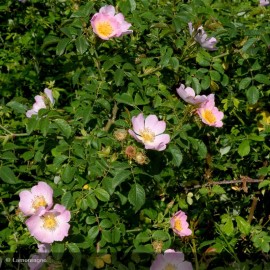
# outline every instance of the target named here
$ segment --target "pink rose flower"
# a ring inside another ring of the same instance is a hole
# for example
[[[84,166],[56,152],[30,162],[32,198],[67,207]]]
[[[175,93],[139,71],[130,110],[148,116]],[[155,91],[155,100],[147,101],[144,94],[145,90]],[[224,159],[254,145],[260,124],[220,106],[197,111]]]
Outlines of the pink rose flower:
[[[110,5],[102,7],[99,11],[99,13],[94,14],[94,15],[91,20],[91,25],[95,34],[97,34],[100,38],[104,40],[108,40],[111,38],[115,37],[119,37],[123,35],[132,33],[133,31],[132,30],[128,30],[131,26],[131,24],[125,21],[125,19],[122,13],[119,13],[115,15],[115,8]]]
[[[52,189],[47,183],[43,182],[39,182],[38,185],[33,186],[30,191],[26,190],[19,193],[20,200],[19,205],[20,210],[24,213],[23,214],[27,216],[35,214],[40,208],[47,209],[47,210],[51,208],[53,203],[53,191]]]
[[[129,129],[129,134],[133,137],[139,142],[144,144],[145,145],[145,149],[151,149],[159,151],[161,151],[165,149],[167,144],[170,142],[170,136],[167,134],[163,134],[166,128],[166,123],[163,121],[159,121],[156,115],[150,115],[144,119],[144,117],[142,113],[141,113],[137,116],[132,118],[133,130]]]
[[[192,234],[192,232],[189,228],[188,229],[189,225],[187,221],[186,222],[187,218],[186,214],[182,211],[181,210],[174,214],[170,221],[171,229],[172,227],[173,231],[181,237],[188,236]]]
[[[207,96],[203,95],[202,96],[198,95],[195,95],[195,91],[190,87],[186,87],[186,89],[184,84],[181,84],[176,90],[178,94],[182,99],[188,103],[193,104],[193,105],[202,103],[208,100]]]
[[[200,108],[197,109],[197,112],[203,123],[208,124],[206,125],[217,127],[221,127],[223,126],[223,122],[220,120],[222,120],[224,116],[223,112],[219,111],[217,107],[215,107],[215,103],[214,100],[211,99],[201,104]]]
[[[164,252],[164,256],[163,254],[158,254],[156,258],[152,264],[150,268],[150,270],[163,270],[167,269],[174,270],[193,270],[192,265],[189,261],[184,261],[184,254],[181,252],[177,252],[173,249],[169,249]]]
[[[69,222],[71,217],[70,211],[66,210],[64,206],[56,204],[52,210],[47,211],[44,209],[40,209],[36,214],[31,216],[30,218],[26,220],[26,224],[29,230],[31,235],[33,236],[39,241],[43,243],[52,243],[55,241],[63,241],[64,237],[68,236],[68,233],[70,226]]]
[[[33,108],[32,109],[27,111],[26,114],[27,117],[30,118],[31,118],[32,115],[37,115],[39,110],[47,107],[46,104],[48,100],[50,102],[48,103],[54,104],[54,99],[52,95],[52,90],[45,88],[44,93],[46,94],[43,96],[39,95],[35,96],[35,101],[37,101],[33,104]]]
[[[194,39],[204,48],[210,51],[218,50],[217,49],[215,46],[217,42],[216,38],[213,37],[209,38],[208,39],[207,35],[202,26],[201,26],[197,29],[196,33],[197,34],[193,34],[195,30],[194,29],[191,22],[189,23],[188,23],[190,35],[192,36],[194,35]]]
[[[49,244],[38,244],[38,251],[37,253],[30,256],[31,261],[27,263],[29,264],[28,265],[30,269],[31,270],[39,270],[47,260],[46,259],[48,255],[49,254],[51,249],[51,245]]]
[[[270,5],[270,4],[269,0],[260,0],[260,6],[266,6]]]

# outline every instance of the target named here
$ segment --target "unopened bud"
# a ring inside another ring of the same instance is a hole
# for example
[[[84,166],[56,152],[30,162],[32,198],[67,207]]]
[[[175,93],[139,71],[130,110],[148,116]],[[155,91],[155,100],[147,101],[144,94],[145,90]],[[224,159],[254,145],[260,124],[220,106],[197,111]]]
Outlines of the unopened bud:
[[[128,134],[128,132],[126,130],[122,129],[118,129],[114,132],[114,136],[118,141],[122,141],[125,140]]]

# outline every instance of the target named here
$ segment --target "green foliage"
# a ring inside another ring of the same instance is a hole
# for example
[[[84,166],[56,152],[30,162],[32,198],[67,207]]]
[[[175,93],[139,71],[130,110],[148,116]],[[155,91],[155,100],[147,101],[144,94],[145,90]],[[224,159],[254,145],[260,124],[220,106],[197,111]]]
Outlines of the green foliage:
[[[270,184],[269,145],[270,123],[269,98],[270,94],[269,63],[270,42],[269,7],[260,7],[258,1],[193,0],[189,1],[121,0],[114,1],[58,0],[29,0],[24,3],[13,0],[7,0],[0,4],[0,18],[2,22],[0,60],[0,144],[0,247],[0,257],[28,258],[36,252],[36,240],[31,236],[25,224],[26,219],[18,209],[20,191],[29,189],[40,181],[48,183],[54,189],[54,201],[63,205],[71,212],[69,235],[61,242],[54,242],[47,262],[59,269],[93,269],[98,266],[105,269],[149,269],[155,254],[171,248],[184,252],[186,260],[192,262],[194,269],[267,269],[269,257],[269,190]],[[166,132],[172,138],[165,151],[146,150],[143,145],[127,134],[128,129],[132,129],[132,118],[142,112],[146,116],[153,114],[166,122]],[[132,26],[133,34],[103,41],[94,34],[89,20],[105,4],[113,4]],[[202,123],[194,109],[177,95],[176,89],[181,83],[191,87],[200,95],[215,94],[216,105],[225,115],[223,128],[210,127]],[[202,25],[210,37],[217,37],[217,51],[208,51],[195,42],[188,31],[188,22],[192,22],[195,28]],[[193,235],[182,239],[170,229],[170,217],[179,210],[186,212]],[[26,118],[26,111],[32,108],[35,96],[43,92],[46,87],[52,89],[55,103],[51,108],[41,109],[34,117]],[[142,159],[128,156],[126,149],[131,146]],[[125,139],[119,140],[115,134],[118,129],[127,132]],[[8,260],[3,265],[12,268]]]

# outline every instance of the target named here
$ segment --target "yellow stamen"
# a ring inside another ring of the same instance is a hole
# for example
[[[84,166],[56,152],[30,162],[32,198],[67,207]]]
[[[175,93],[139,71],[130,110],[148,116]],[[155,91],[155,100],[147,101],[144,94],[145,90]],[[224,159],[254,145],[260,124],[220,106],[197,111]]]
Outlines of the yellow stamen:
[[[182,231],[183,229],[182,224],[180,219],[176,219],[174,224],[174,228],[179,231]]]
[[[208,122],[210,124],[214,124],[216,122],[216,118],[212,111],[210,110],[204,110],[202,113],[202,118]]]
[[[169,263],[169,264],[166,265],[164,269],[165,270],[176,270],[176,267],[173,265]]]
[[[35,197],[32,203],[32,207],[36,210],[40,207],[44,206],[44,208],[47,204],[45,199],[44,196],[35,196]]]
[[[49,214],[45,214],[43,217],[43,227],[48,230],[55,230],[55,229],[57,226],[57,221],[54,214],[50,213]]]
[[[96,28],[97,30],[98,35],[105,37],[109,37],[112,33],[113,32],[113,28],[111,24],[109,24],[111,23],[107,21],[103,21],[98,23]]]
[[[153,142],[155,138],[155,134],[150,130],[147,127],[146,129],[142,130],[139,135],[140,135],[144,143],[146,143]]]

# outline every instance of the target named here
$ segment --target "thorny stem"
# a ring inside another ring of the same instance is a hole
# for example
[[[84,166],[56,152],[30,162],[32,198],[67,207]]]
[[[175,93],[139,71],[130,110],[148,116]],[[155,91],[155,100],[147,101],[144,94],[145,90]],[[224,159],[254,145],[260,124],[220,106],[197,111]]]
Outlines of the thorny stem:
[[[196,246],[196,242],[194,238],[192,240],[192,244],[191,248],[194,256],[195,262],[195,270],[199,270],[199,265],[197,253]]]
[[[243,182],[248,183],[259,183],[265,180],[259,179],[253,179],[249,178],[244,180],[225,180],[213,182],[209,182],[205,184],[201,185],[195,185],[191,188],[187,188],[187,190],[191,190],[203,187],[206,187],[214,185],[224,185],[228,184],[245,183]]]
[[[249,215],[248,219],[248,223],[250,224],[253,218],[255,210],[257,205],[258,199],[257,197],[253,197],[253,199]]]

